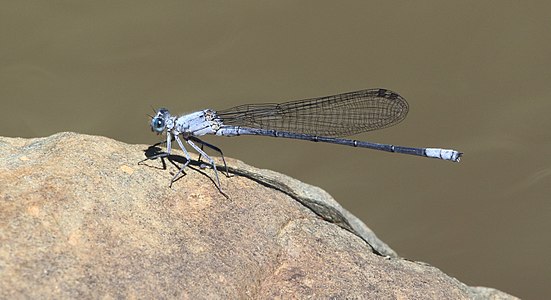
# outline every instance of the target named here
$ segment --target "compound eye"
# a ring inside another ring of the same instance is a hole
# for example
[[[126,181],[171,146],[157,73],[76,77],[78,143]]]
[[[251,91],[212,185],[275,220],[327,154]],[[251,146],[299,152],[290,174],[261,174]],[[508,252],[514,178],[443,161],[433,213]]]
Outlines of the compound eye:
[[[165,125],[165,121],[161,118],[157,118],[159,117],[152,119],[151,126],[152,130],[158,132],[162,132],[164,129]]]

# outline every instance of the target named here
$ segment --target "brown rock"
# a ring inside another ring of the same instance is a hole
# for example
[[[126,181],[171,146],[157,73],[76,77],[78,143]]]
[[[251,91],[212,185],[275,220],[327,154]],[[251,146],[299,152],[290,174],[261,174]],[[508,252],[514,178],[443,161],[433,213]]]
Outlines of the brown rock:
[[[326,192],[277,173],[253,168],[235,160],[227,161],[236,176],[220,178],[228,199],[218,192],[211,179],[212,170],[189,169],[184,177],[168,188],[169,181],[176,169],[169,161],[164,171],[160,159],[137,165],[147,147],[143,145],[129,145],[106,138],[69,133],[62,133],[45,138],[32,139],[0,138],[0,298],[185,298],[256,298],[414,299],[419,298],[446,299],[515,299],[507,294],[491,289],[469,287],[426,264],[401,259],[362,223],[343,209]]]

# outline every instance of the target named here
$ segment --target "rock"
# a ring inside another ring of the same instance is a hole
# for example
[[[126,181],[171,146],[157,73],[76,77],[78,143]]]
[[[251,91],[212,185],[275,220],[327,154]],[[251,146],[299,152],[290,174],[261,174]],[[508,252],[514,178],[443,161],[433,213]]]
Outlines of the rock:
[[[177,168],[165,159],[167,169],[163,171],[161,159],[148,161],[143,165],[137,164],[144,156],[145,145],[129,145],[106,138],[72,133],[61,133],[45,138],[30,139],[0,138],[0,299],[27,298],[242,298],[327,298],[348,299],[352,298],[512,299],[516,298],[493,289],[469,287],[429,265],[402,259],[360,221],[342,208],[324,191],[271,171],[259,170],[232,159],[227,160],[234,177],[219,176],[228,200],[217,190],[212,180],[213,170],[194,167],[169,188],[169,182]]]

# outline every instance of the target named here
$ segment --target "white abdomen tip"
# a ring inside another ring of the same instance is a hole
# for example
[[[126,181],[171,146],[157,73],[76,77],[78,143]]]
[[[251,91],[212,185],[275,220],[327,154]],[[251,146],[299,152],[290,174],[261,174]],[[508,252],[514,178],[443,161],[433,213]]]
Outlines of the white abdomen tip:
[[[449,149],[433,148],[426,148],[425,151],[427,157],[437,158],[445,160],[450,160],[455,162],[459,162],[461,157],[462,153],[454,150]]]

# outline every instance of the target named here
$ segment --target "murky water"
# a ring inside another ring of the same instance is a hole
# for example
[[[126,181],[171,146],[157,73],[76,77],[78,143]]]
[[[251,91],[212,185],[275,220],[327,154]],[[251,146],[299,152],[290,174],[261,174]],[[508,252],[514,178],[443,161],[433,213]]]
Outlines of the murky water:
[[[317,1],[312,2],[278,1],[201,2],[163,1],[140,6],[131,1],[99,4],[5,2],[0,11],[0,135],[34,137],[66,131],[103,135],[131,143],[154,143],[158,138],[148,129],[149,106],[164,106],[181,113],[209,107],[220,109],[243,103],[274,102],[326,95],[373,87],[385,87],[398,92],[411,103],[407,120],[395,127],[355,137],[359,139],[403,145],[448,147],[466,152],[460,164],[331,145],[257,137],[207,138],[231,156],[258,167],[273,169],[323,188],[375,230],[379,236],[404,257],[428,262],[469,284],[495,287],[525,298],[540,298],[550,294],[551,260],[547,259],[551,243],[551,157],[551,117],[551,48],[550,5],[514,1],[443,3],[436,1],[388,3]]]

